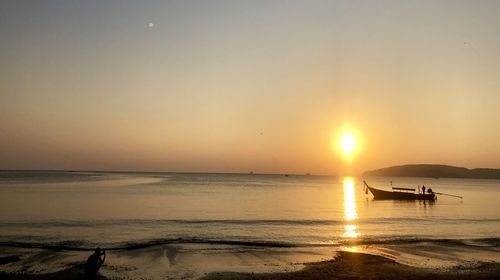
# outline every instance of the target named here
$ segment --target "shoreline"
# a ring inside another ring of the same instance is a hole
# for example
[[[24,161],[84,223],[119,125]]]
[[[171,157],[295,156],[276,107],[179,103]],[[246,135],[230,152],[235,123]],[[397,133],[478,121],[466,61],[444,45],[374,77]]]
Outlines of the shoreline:
[[[408,266],[382,256],[364,253],[344,251],[339,251],[334,259],[316,262],[304,263],[304,268],[296,271],[272,272],[236,272],[230,271],[210,272],[191,279],[211,280],[220,279],[224,280],[237,279],[259,279],[266,280],[283,279],[296,280],[303,279],[307,280],[312,279],[421,279],[437,279],[450,280],[473,279],[500,279],[500,263],[494,262],[479,262],[468,265],[460,265],[447,268],[431,268]],[[59,271],[41,274],[16,272],[0,272],[0,278],[8,280],[20,280],[83,279],[84,263],[78,263]],[[116,275],[111,279],[135,279],[130,277]],[[101,280],[110,279],[101,274],[96,278]],[[157,277],[162,279],[166,276],[171,276],[167,274]]]
[[[298,271],[290,272],[262,273],[220,272],[214,272],[198,279],[201,280],[211,280],[220,279],[224,280],[237,279],[251,279],[272,280],[279,279],[298,280],[303,279],[307,280],[316,279],[395,279],[441,279],[446,280],[477,279],[500,279],[500,263],[492,262],[480,262],[471,266],[457,266],[445,269],[415,267],[402,264],[388,258],[381,256],[363,253],[343,251],[339,251],[338,256],[331,260],[311,263],[307,263],[304,268]]]

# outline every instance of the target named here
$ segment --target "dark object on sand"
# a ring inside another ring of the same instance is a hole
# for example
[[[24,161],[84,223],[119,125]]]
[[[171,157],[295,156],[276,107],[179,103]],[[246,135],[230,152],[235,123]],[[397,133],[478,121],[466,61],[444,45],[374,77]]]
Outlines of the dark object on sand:
[[[424,193],[420,194],[418,193],[414,193],[416,189],[406,188],[399,188],[393,187],[393,192],[381,190],[371,187],[363,180],[364,185],[373,195],[375,200],[435,200],[436,196],[434,192],[428,193]]]
[[[5,264],[16,262],[20,260],[20,258],[21,257],[13,255],[15,256],[8,256],[0,257],[0,265]]]
[[[104,262],[105,260],[106,254],[105,250],[101,250],[100,248],[96,248],[93,254],[88,257],[85,269],[84,275],[84,279],[96,279],[97,277],[97,273],[100,268]]]

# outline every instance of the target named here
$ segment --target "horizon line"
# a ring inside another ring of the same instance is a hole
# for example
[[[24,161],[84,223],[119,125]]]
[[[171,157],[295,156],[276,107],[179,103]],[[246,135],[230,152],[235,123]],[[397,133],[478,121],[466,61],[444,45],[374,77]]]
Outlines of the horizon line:
[[[250,171],[248,172],[219,172],[197,171],[151,171],[129,170],[95,170],[73,169],[0,169],[0,172],[6,172],[4,171],[13,172],[76,172],[108,173],[166,173],[196,174],[209,174],[232,175],[267,175],[290,176],[318,176],[329,177],[345,177],[341,175],[327,174],[314,174],[306,172],[304,173],[263,173]]]

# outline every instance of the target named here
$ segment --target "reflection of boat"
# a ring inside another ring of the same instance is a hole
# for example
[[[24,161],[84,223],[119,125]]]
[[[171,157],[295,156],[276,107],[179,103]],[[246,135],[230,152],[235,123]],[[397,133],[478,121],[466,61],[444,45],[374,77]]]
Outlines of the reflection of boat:
[[[399,188],[393,187],[394,192],[389,191],[381,190],[371,187],[364,181],[363,182],[365,186],[373,195],[374,199],[381,200],[435,200],[436,198],[435,193],[429,193],[425,194],[415,193],[415,189],[411,188]]]

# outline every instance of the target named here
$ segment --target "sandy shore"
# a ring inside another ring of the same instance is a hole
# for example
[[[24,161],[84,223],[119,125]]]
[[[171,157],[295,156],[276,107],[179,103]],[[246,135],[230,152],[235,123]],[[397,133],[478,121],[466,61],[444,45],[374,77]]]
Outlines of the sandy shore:
[[[221,279],[225,280],[232,279],[285,279],[289,280],[310,279],[347,279],[351,280],[358,279],[442,279],[448,280],[475,279],[500,279],[500,264],[496,263],[482,263],[469,267],[456,267],[444,270],[420,268],[403,265],[389,259],[379,256],[360,253],[344,252],[339,252],[339,256],[335,260],[307,264],[305,268],[296,272],[272,273],[263,273],[259,274],[249,273],[217,272],[209,274],[201,279],[206,280]]]
[[[83,279],[84,264],[76,265],[72,267],[56,272],[52,273],[40,274],[13,273],[0,273],[0,279],[5,280],[53,280],[57,279],[66,280],[75,279],[75,280],[79,279]],[[106,278],[100,275],[95,280],[104,280],[108,278]]]
[[[270,273],[215,272],[206,275],[200,278],[204,280],[221,279],[287,279],[291,280],[298,279],[387,279],[444,279],[448,280],[475,279],[500,279],[500,264],[495,262],[487,263],[478,263],[466,267],[464,266],[442,269],[413,267],[401,264],[387,258],[379,256],[361,253],[343,252],[339,252],[339,254],[334,260],[306,264],[305,268],[299,271],[292,272]],[[83,264],[79,264],[61,271],[44,274],[0,273],[0,279],[17,280],[82,279]],[[108,279],[100,275],[97,279]]]

